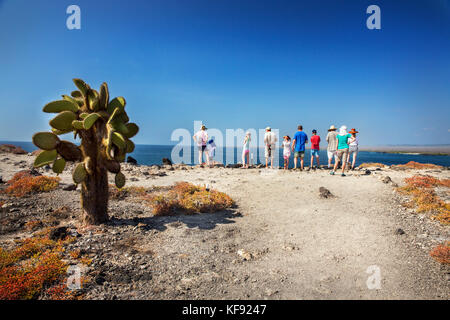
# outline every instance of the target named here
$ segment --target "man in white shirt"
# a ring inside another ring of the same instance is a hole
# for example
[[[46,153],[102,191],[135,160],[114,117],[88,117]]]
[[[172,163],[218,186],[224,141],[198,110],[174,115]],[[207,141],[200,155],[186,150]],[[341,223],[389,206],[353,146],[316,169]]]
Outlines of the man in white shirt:
[[[207,165],[209,165],[209,156],[207,151],[206,150],[208,139],[208,135],[206,131],[208,129],[203,124],[201,128],[193,137],[193,139],[197,144],[199,155],[199,164],[202,165],[203,153],[205,153]]]
[[[271,160],[271,167],[273,170],[273,163],[275,150],[277,139],[276,135],[272,132],[270,127],[267,127],[266,130],[264,138],[265,150],[266,168],[268,168],[268,163],[269,157]]]

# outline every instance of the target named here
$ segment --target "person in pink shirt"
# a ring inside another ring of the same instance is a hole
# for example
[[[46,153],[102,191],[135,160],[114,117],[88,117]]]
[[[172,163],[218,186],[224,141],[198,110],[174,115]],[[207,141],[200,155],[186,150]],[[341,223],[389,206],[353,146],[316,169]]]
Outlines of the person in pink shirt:
[[[316,158],[317,166],[317,168],[320,168],[319,153],[319,145],[321,140],[319,135],[317,135],[317,130],[313,129],[315,130],[312,130],[312,136],[310,140],[311,142],[311,155],[310,170],[313,169],[314,157]]]

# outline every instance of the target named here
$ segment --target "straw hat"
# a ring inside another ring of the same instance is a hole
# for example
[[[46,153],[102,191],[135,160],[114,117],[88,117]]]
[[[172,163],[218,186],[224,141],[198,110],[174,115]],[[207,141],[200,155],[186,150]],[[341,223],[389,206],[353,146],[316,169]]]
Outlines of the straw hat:
[[[335,131],[336,129],[337,128],[333,125],[332,124],[328,130],[329,131]]]
[[[354,134],[359,132],[354,129],[356,128],[353,128],[347,133]]]

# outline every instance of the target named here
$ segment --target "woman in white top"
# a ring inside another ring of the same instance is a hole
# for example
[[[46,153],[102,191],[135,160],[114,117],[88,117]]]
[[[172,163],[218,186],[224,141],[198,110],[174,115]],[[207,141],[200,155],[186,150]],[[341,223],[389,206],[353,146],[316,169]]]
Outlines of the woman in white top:
[[[249,168],[249,159],[250,149],[251,133],[249,132],[247,132],[245,137],[244,139],[242,156],[242,160],[243,168]]]
[[[347,163],[350,163],[350,155],[353,154],[353,157],[351,166],[351,170],[354,170],[356,159],[358,152],[358,146],[359,144],[358,139],[355,134],[359,132],[354,129],[356,128],[352,128],[348,133],[349,133],[353,136],[350,137],[348,141],[349,145],[349,151],[347,159]]]
[[[203,165],[202,161],[203,157],[203,153],[205,153],[207,165],[209,165],[209,156],[207,151],[206,150],[208,139],[208,135],[206,131],[208,129],[203,124],[200,130],[192,137],[197,144],[199,155],[199,165]]]
[[[291,138],[287,135],[283,137],[284,139],[282,144],[283,150],[284,166],[284,170],[287,170],[289,165],[289,161],[291,154]]]

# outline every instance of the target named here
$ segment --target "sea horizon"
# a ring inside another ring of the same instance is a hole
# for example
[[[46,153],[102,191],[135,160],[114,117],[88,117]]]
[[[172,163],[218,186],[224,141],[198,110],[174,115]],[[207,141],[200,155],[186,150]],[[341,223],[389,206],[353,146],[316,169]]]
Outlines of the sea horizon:
[[[402,150],[394,150],[393,147],[385,146],[385,148],[372,146],[372,147],[361,146],[357,158],[356,165],[363,163],[371,162],[382,163],[386,165],[390,165],[403,164],[412,161],[424,163],[430,163],[447,167],[450,167],[450,154],[442,154],[436,151],[436,153],[430,153],[430,148],[437,147],[428,145],[428,149],[422,148],[420,152],[417,146],[410,146],[409,153],[406,145]],[[175,145],[145,144],[136,144],[135,151],[129,155],[142,165],[162,165],[162,158],[167,158],[176,163],[172,158],[172,153]],[[217,146],[214,160],[219,163],[228,164],[235,164],[242,163],[241,157],[242,153],[242,146],[236,147],[229,147]],[[263,147],[259,146],[250,148],[250,160],[251,164],[265,163]],[[28,152],[32,152],[38,149],[31,141],[14,141],[0,140],[0,144],[12,144],[21,147]],[[197,147],[190,145],[190,158],[187,154],[188,161],[181,161],[184,163],[190,165],[198,164],[197,159]],[[319,152],[319,160],[321,165],[327,164],[326,143]],[[310,150],[307,145],[305,155],[305,166],[310,166]],[[279,154],[276,165],[283,166],[283,161],[282,148],[278,148]],[[289,167],[293,168],[293,156],[290,157]],[[189,151],[189,146],[184,146],[182,149]],[[396,149],[400,149],[399,145]]]

